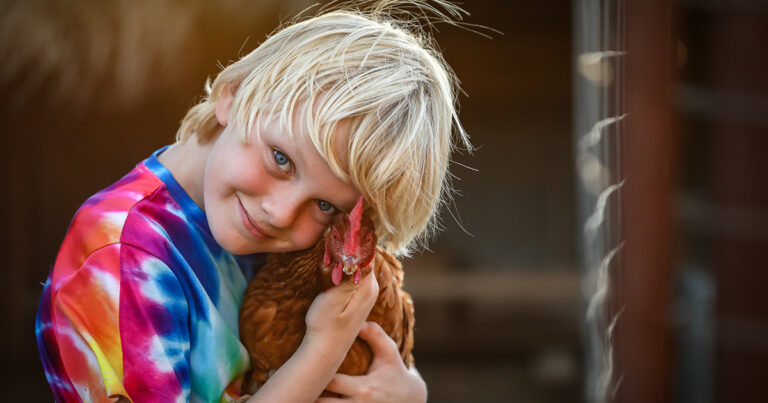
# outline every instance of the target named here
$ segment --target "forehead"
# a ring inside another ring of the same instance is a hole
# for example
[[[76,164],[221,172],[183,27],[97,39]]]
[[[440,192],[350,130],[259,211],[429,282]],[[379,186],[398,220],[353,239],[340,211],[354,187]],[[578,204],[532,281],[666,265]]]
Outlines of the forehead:
[[[321,92],[312,103],[312,116],[308,116],[307,100],[300,100],[292,104],[286,100],[270,107],[263,108],[261,112],[254,113],[256,117],[251,132],[255,132],[257,136],[261,134],[261,128],[268,126],[275,132],[291,137],[296,137],[297,141],[307,140],[324,159],[337,163],[342,172],[342,177],[347,177],[349,170],[348,145],[353,127],[352,118],[344,118],[336,120],[332,123],[324,121],[317,115],[322,115],[321,110],[329,95]]]

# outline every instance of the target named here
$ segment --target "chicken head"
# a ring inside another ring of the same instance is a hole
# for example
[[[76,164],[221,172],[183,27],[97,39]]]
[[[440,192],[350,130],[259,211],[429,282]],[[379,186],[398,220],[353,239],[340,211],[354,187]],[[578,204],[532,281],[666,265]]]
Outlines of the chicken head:
[[[332,270],[331,277],[333,284],[339,285],[344,274],[352,276],[353,284],[358,284],[362,278],[369,273],[371,269],[369,265],[374,256],[377,239],[372,221],[367,217],[363,215],[363,197],[361,196],[352,210],[349,214],[337,214],[326,236],[324,257],[323,262],[326,267]]]

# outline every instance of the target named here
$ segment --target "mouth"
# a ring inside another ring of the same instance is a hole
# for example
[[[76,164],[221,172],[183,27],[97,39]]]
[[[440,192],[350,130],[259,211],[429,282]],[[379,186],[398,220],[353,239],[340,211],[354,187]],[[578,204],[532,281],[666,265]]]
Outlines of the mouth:
[[[254,238],[261,239],[270,239],[274,238],[262,230],[251,217],[245,209],[239,197],[240,196],[236,196],[238,202],[240,219],[242,224],[245,228]]]

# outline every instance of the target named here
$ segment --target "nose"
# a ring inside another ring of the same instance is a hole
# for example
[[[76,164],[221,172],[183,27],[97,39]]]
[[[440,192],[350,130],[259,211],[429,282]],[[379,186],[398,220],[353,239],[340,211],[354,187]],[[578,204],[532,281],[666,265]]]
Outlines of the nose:
[[[286,189],[274,189],[271,193],[262,198],[261,208],[266,214],[270,225],[278,229],[290,227],[296,219],[302,204],[302,196],[297,192]]]

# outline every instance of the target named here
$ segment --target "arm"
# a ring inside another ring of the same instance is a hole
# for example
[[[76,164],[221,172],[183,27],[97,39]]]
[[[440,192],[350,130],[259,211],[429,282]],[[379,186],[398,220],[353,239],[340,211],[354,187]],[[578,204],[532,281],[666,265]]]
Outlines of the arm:
[[[52,310],[42,321],[46,322],[42,330],[47,351],[56,351],[51,367],[45,367],[48,378],[57,400],[72,401],[105,401],[107,397],[129,396],[135,401],[156,401],[158,396],[188,398],[188,385],[179,381],[175,371],[186,373],[186,363],[171,361],[184,353],[176,345],[187,345],[185,337],[189,332],[186,320],[187,312],[181,288],[169,268],[160,260],[140,250],[125,245],[113,244],[101,248],[90,254],[80,267],[62,281],[55,295],[49,301]],[[164,284],[162,298],[171,301],[180,300],[171,312],[154,302],[161,294],[159,290],[149,302],[141,290],[157,290],[155,280]],[[166,369],[168,362],[174,362],[173,371],[158,371],[156,365]],[[175,334],[172,345],[167,345],[164,335]],[[153,329],[164,329],[161,336]],[[141,343],[145,340],[155,340],[152,344]],[[153,282],[149,285],[137,278]],[[180,354],[166,354],[179,350]]]
[[[247,402],[313,402],[326,387],[338,369],[364,323],[378,295],[378,286],[375,276],[368,276],[356,287],[350,282],[345,282],[322,293],[314,301],[307,314],[307,331],[301,345],[297,351]]]
[[[350,401],[371,403],[378,402],[398,402],[419,403],[426,402],[427,396],[426,384],[415,367],[408,369],[401,358],[396,344],[376,322],[366,322],[360,332],[360,337],[370,345],[374,355],[372,363],[365,376],[351,376],[343,374],[336,374],[326,389],[346,396]],[[342,401],[340,399],[323,397],[317,400],[318,403],[330,403]]]

